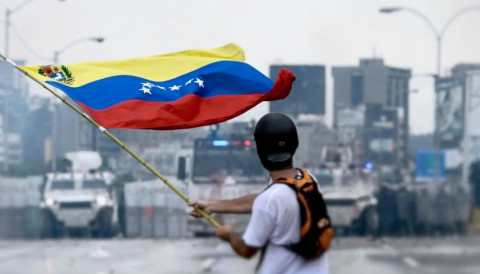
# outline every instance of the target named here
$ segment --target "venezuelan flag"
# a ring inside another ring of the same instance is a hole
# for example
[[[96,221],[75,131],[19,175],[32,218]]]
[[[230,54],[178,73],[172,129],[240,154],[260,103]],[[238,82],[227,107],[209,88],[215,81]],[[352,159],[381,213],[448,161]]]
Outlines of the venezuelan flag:
[[[242,114],[261,102],[283,99],[289,94],[295,77],[289,70],[281,70],[275,83],[251,66],[244,62],[244,50],[235,44],[229,44],[219,48],[206,50],[190,50],[143,58],[113,61],[95,62],[87,62],[68,65],[26,66],[21,67],[27,74],[36,79],[49,84],[63,91],[87,112],[97,123],[106,128],[157,129],[178,129],[195,127],[222,122]]]

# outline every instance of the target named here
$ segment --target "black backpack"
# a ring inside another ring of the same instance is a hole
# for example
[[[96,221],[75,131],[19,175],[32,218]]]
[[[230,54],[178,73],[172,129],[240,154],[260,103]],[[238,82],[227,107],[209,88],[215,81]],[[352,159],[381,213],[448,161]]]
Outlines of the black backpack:
[[[322,195],[319,191],[316,183],[312,178],[307,171],[299,169],[300,174],[294,178],[280,178],[275,182],[285,184],[294,190],[296,193],[300,208],[301,218],[300,242],[296,244],[285,246],[289,249],[300,255],[306,259],[313,259],[322,255],[329,247],[331,242],[335,236],[335,232],[331,224],[326,205]],[[321,228],[319,227],[321,219],[327,219],[329,223]]]

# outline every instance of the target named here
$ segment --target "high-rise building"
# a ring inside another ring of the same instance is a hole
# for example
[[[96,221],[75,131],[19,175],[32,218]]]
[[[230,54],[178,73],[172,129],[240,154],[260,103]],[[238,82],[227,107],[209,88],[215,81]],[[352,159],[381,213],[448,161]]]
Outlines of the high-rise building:
[[[61,103],[60,104],[58,100],[54,100],[52,106],[53,113],[54,127],[54,133],[53,140],[54,144],[53,151],[55,154],[56,159],[61,158],[65,156],[67,152],[74,152],[80,150],[79,141],[85,133],[80,131],[80,126],[79,126],[81,119],[85,119],[65,104]],[[64,97],[72,103],[74,102],[66,97]]]
[[[464,80],[468,71],[479,70],[480,70],[480,64],[478,63],[474,64],[474,63],[462,63],[455,65],[451,70],[452,77],[453,77],[460,80]]]
[[[26,92],[26,82],[25,77],[20,71],[15,68],[10,64],[2,60],[0,63],[0,82],[6,87],[17,90],[21,92]],[[25,60],[13,60],[18,65],[25,65]]]
[[[400,134],[402,140],[396,142],[395,149],[400,151],[393,154],[403,156],[401,161],[405,166],[407,163],[407,157],[409,118],[409,80],[411,76],[411,70],[386,66],[382,59],[373,58],[371,59],[361,59],[359,66],[341,66],[332,68],[332,72],[334,79],[334,126],[339,132],[346,131],[338,126],[345,124],[344,118],[345,113],[361,110],[363,105],[365,118],[365,122],[363,130],[354,130],[362,136],[357,136],[350,140],[353,144],[358,141],[365,140],[365,136],[369,134],[369,125],[373,125],[371,119],[378,120],[382,114],[385,119],[391,116],[390,120],[394,117],[401,117],[400,122],[391,121],[388,122],[402,128],[394,131],[396,134]],[[365,155],[364,159],[368,158],[369,148],[365,146]],[[387,109],[389,109],[396,114],[387,115]],[[368,109],[367,105],[375,105],[376,107]],[[358,159],[358,154],[354,156]]]
[[[386,66],[382,59],[361,59],[359,66],[333,67],[332,72],[334,79],[334,113],[335,125],[337,120],[337,114],[339,109],[355,107],[361,104],[379,104],[391,107],[399,107],[403,108],[408,121],[408,108],[409,104],[408,100],[409,82],[411,75],[411,70]]]
[[[64,104],[55,103],[54,108],[55,132],[54,140],[55,146],[53,149],[57,159],[64,157],[67,152],[79,151],[80,150],[97,151],[104,157],[108,158],[117,156],[121,149],[121,148],[101,132],[98,129],[68,106]],[[66,98],[72,103],[80,109],[81,108],[70,99]]]
[[[270,102],[270,111],[275,112],[281,112],[296,118],[301,114],[325,115],[325,66],[319,65],[272,65],[270,68],[270,77],[275,80],[281,68],[289,69],[297,77],[293,84],[290,94],[286,99],[277,101]]]
[[[6,139],[7,141],[6,135],[7,133],[5,129],[4,122],[4,115],[6,107],[6,98],[7,90],[3,84],[4,83],[0,83],[0,164],[4,164],[5,163],[6,155]]]
[[[21,133],[22,153],[22,162],[30,167],[37,172],[43,172],[45,167],[46,161],[49,161],[51,157],[50,153],[51,147],[51,142],[50,138],[52,134],[52,112],[49,106],[49,98],[39,97],[30,97],[29,104],[30,108],[25,119],[25,125]]]
[[[25,76],[11,65],[4,61],[0,61],[0,109],[0,129],[1,133],[0,140],[0,160],[5,168],[11,163],[15,164],[21,162],[22,148],[20,138],[20,134],[25,126],[26,116],[28,112],[28,107],[26,102],[28,93],[28,88]],[[14,60],[19,65],[25,65],[25,60]]]

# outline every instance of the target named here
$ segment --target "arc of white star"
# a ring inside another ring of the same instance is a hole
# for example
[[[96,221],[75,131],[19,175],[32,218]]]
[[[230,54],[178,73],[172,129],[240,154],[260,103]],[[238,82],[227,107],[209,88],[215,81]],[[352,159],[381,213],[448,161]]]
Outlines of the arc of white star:
[[[151,92],[149,88],[145,86],[142,86],[142,88],[138,90],[144,91],[143,92],[144,94],[147,93],[151,95]]]
[[[185,86],[189,85],[193,80],[193,78],[189,80],[185,83]]]
[[[178,90],[180,90],[181,85],[177,86],[175,85],[171,87],[169,87],[171,91]]]
[[[197,80],[193,81],[199,85],[199,87],[204,87],[204,81],[198,78],[195,79]]]
[[[145,87],[146,86],[149,88],[151,88],[155,86],[155,85],[149,82],[145,83],[143,83],[141,84]]]
[[[163,90],[166,90],[166,88],[162,86],[158,86],[158,84],[156,87]]]

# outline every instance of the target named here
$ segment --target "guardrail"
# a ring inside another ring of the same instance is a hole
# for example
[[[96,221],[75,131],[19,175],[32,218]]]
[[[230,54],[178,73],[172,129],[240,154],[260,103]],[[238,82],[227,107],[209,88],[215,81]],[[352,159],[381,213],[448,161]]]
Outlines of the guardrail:
[[[181,238],[190,236],[187,230],[187,221],[186,206],[185,202],[166,186],[157,180],[150,181],[129,183],[125,184],[125,237],[132,237],[155,238]],[[178,187],[180,191],[185,193],[186,187],[182,185]]]
[[[42,182],[42,176],[36,177],[18,178],[0,177],[0,238],[39,238],[41,235],[42,220],[39,206],[40,202],[40,186]]]

